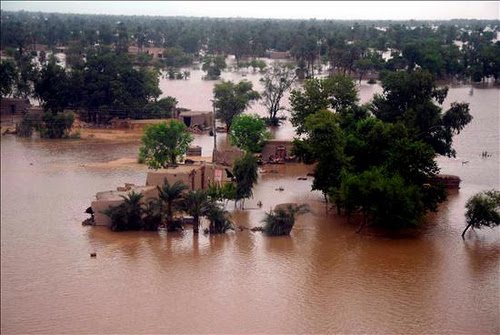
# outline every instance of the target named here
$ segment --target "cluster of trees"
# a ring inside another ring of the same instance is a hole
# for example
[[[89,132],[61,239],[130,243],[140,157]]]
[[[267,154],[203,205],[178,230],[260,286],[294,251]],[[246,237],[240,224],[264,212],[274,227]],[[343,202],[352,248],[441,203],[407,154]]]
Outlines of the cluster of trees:
[[[262,19],[223,19],[168,17],[109,16],[15,12],[1,12],[2,27],[1,45],[23,51],[37,42],[51,46],[75,44],[79,51],[91,49],[98,45],[115,45],[116,49],[124,51],[132,44],[140,49],[153,46],[169,48],[164,63],[168,66],[185,66],[201,51],[213,55],[235,54],[238,65],[244,56],[255,58],[265,56],[267,50],[288,51],[297,60],[301,75],[311,77],[323,63],[329,63],[332,70],[357,74],[382,68],[411,68],[415,65],[426,69],[438,77],[470,77],[476,81],[492,76],[498,80],[500,45],[493,42],[498,30],[498,20],[400,21],[380,21],[290,20]],[[379,53],[390,49],[395,51],[392,61],[382,62]],[[454,41],[465,43],[461,49],[455,45]]]
[[[158,194],[158,198],[143,199],[143,194],[132,192],[126,196],[121,196],[124,200],[120,205],[106,209],[105,214],[109,216],[112,223],[110,228],[114,231],[139,230],[156,231],[162,226],[171,232],[183,229],[182,220],[175,217],[175,213],[184,213],[193,217],[193,233],[198,235],[201,217],[206,217],[210,223],[207,232],[211,234],[216,234],[225,233],[227,230],[234,229],[226,211],[222,207],[215,198],[211,197],[209,192],[203,190],[187,191],[187,186],[179,181],[171,184],[165,179],[164,183],[161,187],[157,186]]]
[[[161,91],[159,87],[159,71],[153,68],[141,67],[135,67],[130,57],[126,54],[104,48],[88,54],[73,66],[63,68],[52,54],[40,67],[35,65],[30,54],[24,55],[17,60],[17,64],[12,61],[2,61],[0,65],[2,97],[11,96],[22,98],[34,97],[39,100],[42,107],[47,114],[46,119],[51,113],[55,117],[68,109],[76,111],[87,121],[96,123],[105,122],[115,117],[150,118],[170,116],[177,104],[175,98],[169,97],[158,100]]]
[[[394,72],[382,77],[383,94],[377,95],[369,105],[360,106],[352,79],[339,75],[320,80],[312,79],[306,82],[303,90],[295,90],[291,92],[292,122],[301,136],[294,141],[294,151],[306,163],[315,163],[313,189],[320,190],[336,207],[339,212],[343,212],[350,217],[360,212],[363,219],[361,227],[366,223],[395,228],[417,225],[428,210],[436,210],[438,204],[445,199],[446,194],[442,186],[431,181],[439,170],[435,160],[436,155],[455,156],[452,146],[453,135],[459,133],[471,119],[467,103],[453,103],[447,111],[443,112],[441,106],[447,94],[447,88],[437,88],[432,74],[425,70],[420,69],[409,72]]]

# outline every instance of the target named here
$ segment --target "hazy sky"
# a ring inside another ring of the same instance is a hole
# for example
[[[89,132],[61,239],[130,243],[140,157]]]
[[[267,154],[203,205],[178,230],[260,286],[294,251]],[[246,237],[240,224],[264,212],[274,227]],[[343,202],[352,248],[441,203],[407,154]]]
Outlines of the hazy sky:
[[[307,19],[311,18],[324,19],[388,19],[394,20],[403,19],[428,19],[433,20],[459,18],[478,19],[500,19],[500,1],[307,1],[160,1],[11,1],[1,0],[2,10],[13,11],[18,10],[69,13],[139,15],[217,17],[239,17]]]

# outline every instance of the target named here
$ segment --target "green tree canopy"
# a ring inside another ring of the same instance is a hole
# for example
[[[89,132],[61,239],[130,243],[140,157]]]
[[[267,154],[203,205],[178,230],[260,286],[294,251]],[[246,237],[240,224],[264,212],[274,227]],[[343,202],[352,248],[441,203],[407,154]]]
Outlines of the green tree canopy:
[[[245,151],[255,153],[260,151],[266,140],[270,138],[271,134],[267,131],[265,123],[258,115],[247,115],[243,114],[235,117],[229,132],[229,137],[232,144]]]
[[[236,202],[243,200],[252,196],[253,194],[252,190],[254,185],[257,183],[258,175],[258,167],[256,158],[250,153],[246,153],[244,156],[234,161],[233,172],[236,179]]]
[[[356,105],[358,100],[356,87],[352,79],[343,75],[337,75],[323,79],[313,79],[307,80],[304,84],[303,90],[292,90],[290,98],[290,102],[292,110],[292,116],[291,121],[299,135],[305,131],[304,127],[306,118],[310,115],[322,110],[331,109],[337,112],[345,112]]]
[[[397,72],[385,74],[382,79],[382,84],[384,91],[384,95],[376,95],[370,108],[373,114],[382,121],[391,123],[402,122],[410,132],[411,136],[432,146],[437,154],[455,157],[455,152],[452,147],[452,141],[453,135],[457,134],[472,120],[467,103],[452,103],[451,107],[443,114],[441,106],[447,94],[447,88],[436,88],[434,77],[426,70],[417,70],[412,72]]]
[[[142,145],[139,150],[139,159],[145,162],[149,167],[154,169],[165,168],[169,166],[176,166],[178,157],[185,154],[189,145],[193,140],[192,136],[187,130],[186,126],[181,122],[177,120],[171,120],[170,122],[151,125],[145,128],[142,140]]]
[[[488,227],[492,228],[500,225],[500,192],[496,190],[490,190],[488,191],[480,192],[469,198],[466,204],[466,211],[465,216],[467,225],[462,234],[462,238],[464,238],[466,231],[470,228],[479,228]]]
[[[234,117],[243,113],[249,106],[251,102],[260,98],[259,93],[253,90],[252,82],[246,81],[241,81],[236,84],[230,81],[223,81],[220,83],[215,85],[213,90],[214,96],[214,105],[216,109],[216,117],[226,124],[228,131],[231,127]]]
[[[17,82],[18,74],[17,69],[14,63],[10,61],[6,61],[2,60],[0,63],[0,94],[1,98],[9,96],[13,93],[15,83]]]

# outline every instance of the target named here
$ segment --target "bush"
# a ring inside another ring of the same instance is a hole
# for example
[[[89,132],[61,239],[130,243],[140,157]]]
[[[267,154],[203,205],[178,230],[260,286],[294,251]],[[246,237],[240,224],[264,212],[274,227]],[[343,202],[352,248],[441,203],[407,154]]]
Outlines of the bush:
[[[18,136],[23,137],[28,137],[28,138],[32,136],[34,125],[35,127],[35,122],[32,120],[26,115],[25,115],[20,123],[16,125],[16,132]]]
[[[40,127],[40,136],[43,138],[65,138],[69,137],[69,132],[72,126],[75,119],[75,115],[71,112],[67,112],[59,113],[55,114],[50,111],[44,114],[42,119],[42,123]]]
[[[286,207],[279,207],[274,210],[267,213],[263,221],[264,223],[263,232],[270,236],[274,236],[289,235],[295,223],[296,216],[310,212],[306,204],[298,205],[287,204]]]

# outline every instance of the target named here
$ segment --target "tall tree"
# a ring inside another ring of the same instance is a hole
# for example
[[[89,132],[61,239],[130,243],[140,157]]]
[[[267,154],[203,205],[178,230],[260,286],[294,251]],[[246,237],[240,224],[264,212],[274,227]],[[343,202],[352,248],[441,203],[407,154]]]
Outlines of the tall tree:
[[[172,120],[168,123],[160,123],[146,127],[142,140],[142,145],[139,150],[139,160],[144,162],[151,168],[155,169],[162,168],[166,168],[170,166],[177,166],[178,157],[186,153],[189,145],[193,140],[192,135],[188,132],[184,123],[177,120]]]
[[[245,151],[254,153],[259,152],[267,139],[270,138],[270,134],[266,128],[265,122],[256,115],[237,115],[234,119],[229,132],[229,137],[232,144]]]
[[[263,100],[262,104],[266,107],[269,115],[268,124],[274,126],[278,126],[280,122],[280,118],[278,116],[278,112],[285,109],[280,104],[282,98],[286,91],[290,89],[296,78],[296,75],[290,67],[274,62],[261,80],[265,89],[261,94]]]
[[[244,199],[251,197],[253,194],[252,190],[254,185],[257,183],[258,175],[258,167],[256,158],[250,153],[246,153],[244,156],[234,161],[233,172],[236,179],[236,194],[235,205],[239,200],[242,208],[244,206]]]
[[[252,89],[252,83],[248,81],[241,81],[236,84],[230,81],[223,81],[220,83],[215,85],[213,90],[214,96],[214,105],[216,109],[216,117],[226,124],[228,132],[231,127],[232,122],[235,116],[242,114],[249,106],[251,102],[260,98],[260,94]]]
[[[166,178],[165,178],[163,186],[157,186],[159,199],[165,204],[166,221],[167,225],[167,231],[177,231],[180,227],[174,223],[173,215],[175,210],[181,208],[182,198],[182,193],[187,189],[187,185],[186,185],[180,181],[170,184]]]
[[[492,228],[500,225],[500,191],[494,190],[481,192],[469,198],[466,204],[466,212],[465,214],[467,225],[462,234],[462,238],[464,238],[465,234],[469,228],[479,228],[488,227]]]

